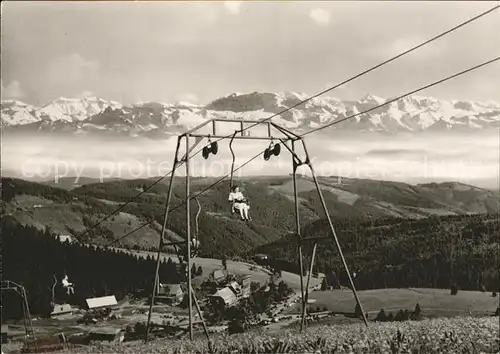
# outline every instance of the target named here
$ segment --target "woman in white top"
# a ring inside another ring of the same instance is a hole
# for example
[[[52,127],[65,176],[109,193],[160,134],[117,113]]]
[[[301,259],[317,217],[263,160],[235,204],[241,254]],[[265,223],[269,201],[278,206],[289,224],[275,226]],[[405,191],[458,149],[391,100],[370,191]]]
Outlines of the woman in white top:
[[[240,191],[238,187],[234,186],[232,191],[229,195],[229,199],[228,200],[233,203],[232,206],[232,211],[239,210],[240,214],[242,220],[247,221],[251,220],[248,213],[249,209],[250,208],[246,199]]]
[[[73,284],[69,282],[68,277],[66,274],[65,276],[62,280],[63,287],[66,288],[67,292],[67,295],[70,295],[70,293],[74,294],[74,291]]]

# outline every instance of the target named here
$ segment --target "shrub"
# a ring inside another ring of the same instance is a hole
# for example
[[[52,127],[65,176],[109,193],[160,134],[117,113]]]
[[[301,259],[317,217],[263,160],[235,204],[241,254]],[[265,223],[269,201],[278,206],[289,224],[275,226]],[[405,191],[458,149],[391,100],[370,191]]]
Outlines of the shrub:
[[[187,293],[183,296],[183,298],[180,304],[179,303],[179,307],[184,308],[182,309],[186,309],[189,305],[188,303],[189,301],[189,297]]]
[[[228,332],[229,334],[244,333],[245,331],[245,327],[243,322],[239,319],[234,319],[230,321],[228,325]]]
[[[362,315],[361,309],[359,305],[360,304],[356,304],[354,311],[355,318],[356,317],[361,317]]]
[[[388,319],[386,314],[384,310],[385,309],[381,309],[377,315],[375,319],[376,322],[386,322]]]
[[[412,320],[420,320],[421,318],[421,309],[419,303],[417,303],[413,312],[411,313],[410,318]]]
[[[404,321],[404,314],[403,310],[399,310],[395,317],[394,316],[394,321]]]
[[[253,281],[252,281],[250,285],[250,289],[251,293],[253,293],[257,292],[260,288],[260,283]]]
[[[421,309],[419,303],[417,303],[414,310],[413,314],[416,316],[420,316],[421,314]]]
[[[134,330],[136,334],[141,334],[145,333],[146,329],[146,324],[142,322],[137,322],[134,326]]]

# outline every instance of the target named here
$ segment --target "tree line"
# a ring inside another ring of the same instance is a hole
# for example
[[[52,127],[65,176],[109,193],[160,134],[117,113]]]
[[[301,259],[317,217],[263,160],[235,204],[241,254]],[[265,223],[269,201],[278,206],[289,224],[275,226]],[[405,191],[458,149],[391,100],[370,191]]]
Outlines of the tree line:
[[[345,257],[358,289],[413,287],[448,288],[455,286],[464,290],[474,290],[499,291],[499,263],[500,227],[497,215],[478,215],[439,217],[432,217],[420,220],[388,219],[383,223],[379,220],[373,223],[353,224],[340,224],[336,231]],[[318,242],[314,273],[325,272],[327,286],[348,285],[348,280],[333,240],[329,239]],[[270,266],[300,274],[298,263],[296,236],[292,236],[268,245],[257,248],[256,253],[265,253],[269,255]],[[322,220],[306,226],[303,231],[304,237],[330,235],[330,230],[326,221]],[[308,269],[312,245],[308,244],[303,247],[306,261],[304,269]]]

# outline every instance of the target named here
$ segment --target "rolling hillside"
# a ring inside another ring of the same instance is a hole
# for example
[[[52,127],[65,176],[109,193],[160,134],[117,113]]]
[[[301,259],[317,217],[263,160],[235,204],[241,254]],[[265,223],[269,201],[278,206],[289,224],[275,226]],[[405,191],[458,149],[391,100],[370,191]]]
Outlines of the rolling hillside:
[[[435,216],[418,220],[395,218],[376,219],[359,223],[342,222],[337,224],[336,232],[347,262],[354,277],[357,289],[372,289],[398,287],[413,287],[448,288],[454,283],[461,289],[499,291],[498,273],[500,238],[500,225],[497,214],[481,214],[483,215]],[[348,285],[348,279],[333,240],[328,238],[318,242],[315,270],[328,273],[330,286]],[[285,270],[298,272],[297,240],[292,235],[273,243],[259,247],[254,252],[268,254],[275,264]],[[303,233],[304,237],[317,236],[331,236],[330,228],[325,220],[320,220],[305,227]],[[304,247],[304,253],[310,260],[312,242]]]
[[[367,218],[400,217],[419,219],[432,215],[460,215],[472,213],[495,213],[499,211],[497,195],[490,191],[457,183],[451,184],[410,185],[402,183],[349,179],[343,179],[340,185],[335,177],[321,177],[320,181],[331,216],[336,220],[363,220]],[[259,246],[277,240],[293,231],[295,226],[293,187],[290,176],[241,179],[237,181],[251,201],[251,211],[254,221],[247,224],[240,221],[238,217],[230,214],[230,208],[227,201],[228,183],[224,182],[199,197],[199,201],[202,207],[199,219],[199,236],[202,254],[208,257],[217,257],[224,253],[231,255],[246,253]],[[137,194],[153,180],[124,180],[90,184],[67,190],[16,179],[2,178],[4,212],[23,223],[41,228],[48,227],[57,233],[81,236],[87,228]],[[116,244],[120,246],[148,248],[156,246],[164,214],[164,205],[168,188],[167,181],[163,181],[122,209],[120,213],[103,222],[96,230],[83,236],[82,241],[105,244],[138,227],[149,220],[151,224]],[[306,225],[324,217],[313,183],[306,176],[298,180],[301,224]],[[172,238],[184,237],[185,207],[180,205],[185,192],[183,179],[177,179],[173,193],[171,218],[168,226]],[[211,178],[193,178],[192,183],[193,194],[201,191],[215,180]],[[198,205],[191,201],[192,231],[196,233],[194,221]]]
[[[114,178],[106,178],[101,181],[99,178],[85,177],[63,177],[56,180],[48,180],[40,181],[40,183],[53,187],[67,190],[71,190],[88,184],[94,184],[104,182],[109,182],[119,180],[118,178],[112,179]]]

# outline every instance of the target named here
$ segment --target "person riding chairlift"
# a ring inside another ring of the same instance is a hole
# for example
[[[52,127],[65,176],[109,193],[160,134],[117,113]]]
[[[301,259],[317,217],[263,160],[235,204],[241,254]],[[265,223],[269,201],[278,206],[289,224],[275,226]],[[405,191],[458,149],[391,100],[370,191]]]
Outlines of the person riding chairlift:
[[[235,213],[237,209],[238,210],[243,221],[250,221],[251,219],[249,216],[249,211],[250,207],[248,202],[247,200],[240,191],[238,186],[234,186],[236,187],[233,187],[232,191],[229,195],[229,199],[228,197],[229,202],[232,202],[232,213]]]
[[[74,294],[74,291],[73,284],[68,281],[68,277],[66,274],[65,276],[62,280],[62,284],[65,289],[66,287],[67,295]]]
[[[194,236],[191,240],[191,257],[195,257],[198,254],[200,246],[200,241],[195,237]]]

